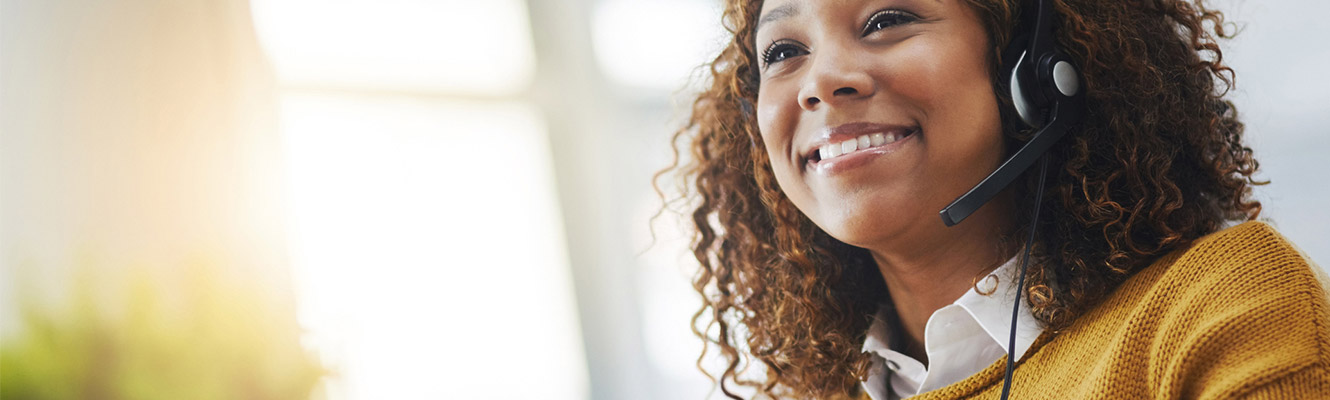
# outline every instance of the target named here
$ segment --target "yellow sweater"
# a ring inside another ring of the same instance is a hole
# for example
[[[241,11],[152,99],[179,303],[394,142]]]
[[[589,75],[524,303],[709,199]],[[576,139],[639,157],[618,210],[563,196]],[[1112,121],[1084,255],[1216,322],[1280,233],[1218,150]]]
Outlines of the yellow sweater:
[[[1250,222],[1205,237],[1189,248],[1169,254],[1131,277],[1096,307],[1059,332],[1045,331],[1016,366],[1011,399],[1220,399],[1243,398],[1295,399],[1330,399],[1330,299],[1318,268],[1266,223]],[[972,377],[911,399],[999,398],[1007,361],[1004,357]]]

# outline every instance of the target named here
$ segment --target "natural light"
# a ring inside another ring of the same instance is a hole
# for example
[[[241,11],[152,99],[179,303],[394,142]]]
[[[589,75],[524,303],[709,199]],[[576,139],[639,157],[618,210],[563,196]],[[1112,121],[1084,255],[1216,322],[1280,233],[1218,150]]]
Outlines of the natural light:
[[[256,29],[284,85],[307,87],[348,86],[398,91],[493,95],[511,94],[526,87],[534,70],[534,58],[525,2],[518,0],[463,1],[459,0],[380,0],[374,1],[254,0],[252,4]]]
[[[528,108],[512,105],[476,105],[379,98],[353,99],[332,96],[291,95],[283,102],[290,191],[291,246],[303,321],[313,343],[338,371],[330,386],[330,397],[356,399],[478,398],[509,381],[514,369],[543,371],[525,378],[530,387],[542,387],[541,398],[585,398],[587,380],[565,254],[542,125]]]
[[[342,1],[266,0],[254,2],[256,28],[278,71],[282,91],[281,126],[287,171],[289,241],[302,322],[308,342],[334,370],[325,388],[330,399],[385,399],[492,398],[520,371],[541,371],[523,376],[523,387],[540,389],[541,399],[579,399],[588,397],[589,385],[544,122],[533,107],[519,100],[463,100],[468,96],[513,94],[526,86],[534,67],[524,1]],[[514,391],[499,398],[527,398],[534,394]]]

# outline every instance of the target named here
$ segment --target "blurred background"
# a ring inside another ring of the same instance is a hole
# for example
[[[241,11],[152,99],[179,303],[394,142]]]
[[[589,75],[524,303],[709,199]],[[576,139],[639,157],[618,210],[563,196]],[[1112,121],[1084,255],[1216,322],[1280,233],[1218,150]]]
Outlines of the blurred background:
[[[724,39],[716,0],[0,0],[0,396],[9,399],[706,399],[712,384],[694,368],[701,347],[688,328],[699,301],[691,288],[686,234],[672,214],[649,221],[661,204],[651,186],[651,175],[671,161],[669,136],[682,122],[698,66],[716,54]],[[1237,72],[1235,97],[1269,185],[1257,189],[1268,219],[1323,266],[1330,260],[1330,182],[1322,171],[1330,144],[1330,84],[1319,73],[1330,60],[1330,28],[1315,19],[1330,12],[1330,3],[1294,0],[1271,4],[1230,0],[1216,3],[1242,31],[1224,53]]]

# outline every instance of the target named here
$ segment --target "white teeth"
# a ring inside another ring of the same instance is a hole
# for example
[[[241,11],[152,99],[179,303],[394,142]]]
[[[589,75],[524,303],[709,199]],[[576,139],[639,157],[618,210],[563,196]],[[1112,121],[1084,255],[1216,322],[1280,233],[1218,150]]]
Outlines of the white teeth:
[[[843,154],[852,152],[857,149],[857,140],[848,140],[841,143],[842,152]]]
[[[837,143],[826,144],[818,148],[818,154],[821,160],[827,160],[860,150],[892,143],[899,140],[899,136],[893,133],[875,133],[870,135],[864,135]]]
[[[823,147],[828,150],[828,157],[823,160],[837,157],[843,154],[842,149],[840,145],[833,144]]]

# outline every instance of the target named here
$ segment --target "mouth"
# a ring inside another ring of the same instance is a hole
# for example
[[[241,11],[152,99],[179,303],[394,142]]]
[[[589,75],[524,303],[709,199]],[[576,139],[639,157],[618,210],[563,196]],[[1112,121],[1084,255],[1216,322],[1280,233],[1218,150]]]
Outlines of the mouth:
[[[881,129],[877,132],[863,133],[856,136],[852,136],[841,134],[831,135],[830,139],[808,151],[805,157],[807,166],[814,167],[823,162],[827,162],[858,153],[885,147],[914,135],[920,130],[916,127],[903,129],[898,128],[888,129]]]

